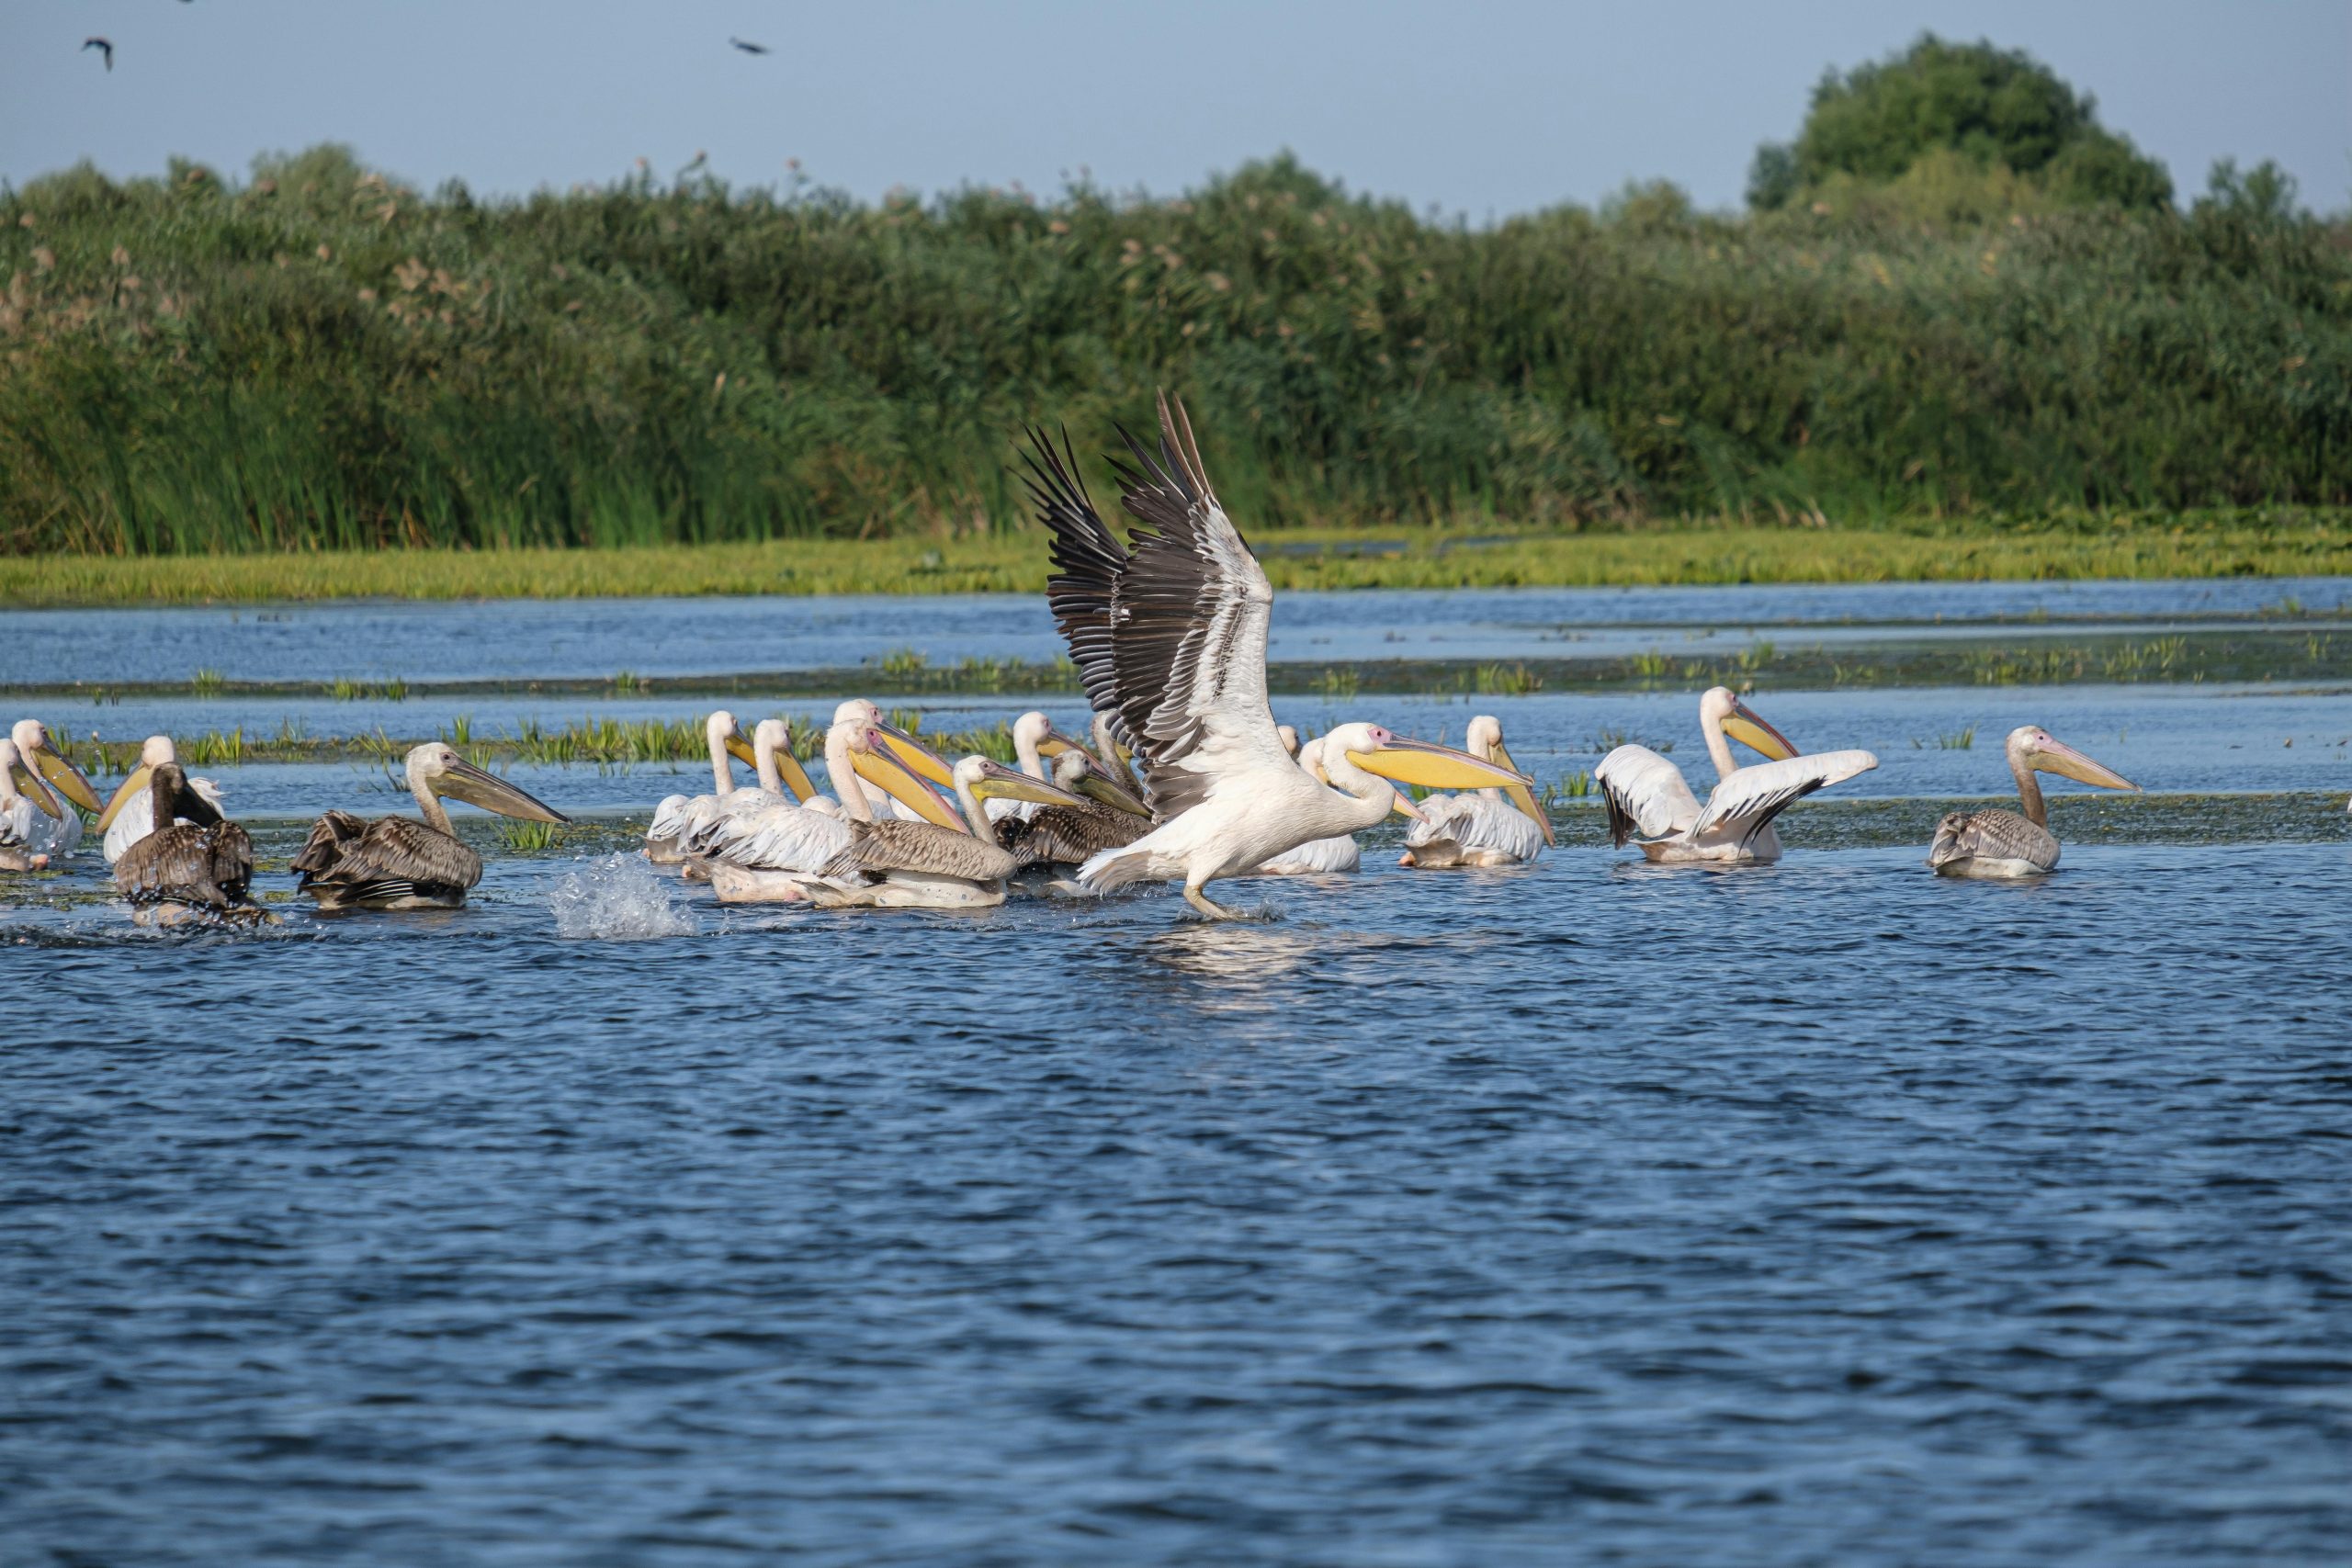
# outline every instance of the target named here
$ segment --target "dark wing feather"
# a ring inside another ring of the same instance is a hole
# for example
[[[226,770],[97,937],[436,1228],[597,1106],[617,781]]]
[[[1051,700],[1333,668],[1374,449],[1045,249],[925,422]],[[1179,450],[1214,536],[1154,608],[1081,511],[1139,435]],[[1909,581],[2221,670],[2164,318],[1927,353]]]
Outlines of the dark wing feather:
[[[827,863],[821,874],[831,877],[881,874],[892,871],[923,873],[978,881],[996,881],[1012,874],[1013,857],[969,834],[922,821],[887,819],[865,823],[852,823],[852,842]]]
[[[479,883],[483,866],[480,856],[458,840],[412,818],[394,816],[368,822],[345,813],[330,812],[316,823],[302,852],[292,863],[305,887],[321,883],[371,897],[418,891],[462,891]]]
[[[1202,800],[1219,768],[1238,763],[1270,766],[1285,760],[1267,699],[1264,660],[1272,592],[1261,566],[1213,493],[1186,419],[1161,397],[1161,438],[1157,455],[1122,428],[1136,466],[1117,465],[1125,509],[1146,526],[1134,532],[1127,567],[1118,579],[1113,612],[1113,650],[1119,711],[1145,767],[1148,801],[1163,819]]]
[[[1939,821],[1928,862],[1931,867],[1963,859],[2019,860],[2049,870],[2058,863],[2061,847],[2052,833],[2016,812],[1996,807],[1950,814]]]
[[[134,904],[170,902],[200,904],[220,911],[247,902],[252,862],[250,838],[238,824],[217,821],[207,826],[185,822],[154,831],[136,842],[117,861],[113,874],[119,889]]]
[[[996,825],[1005,851],[1024,869],[1044,864],[1080,864],[1102,850],[1125,847],[1152,829],[1154,822],[1134,814],[1107,807],[1046,807],[1025,820],[1014,817]]]
[[[1049,557],[1055,571],[1046,583],[1049,607],[1079,668],[1083,687],[1095,712],[1112,715],[1114,726],[1123,732],[1113,651],[1113,616],[1118,581],[1128,565],[1128,553],[1098,513],[1081,480],[1065,428],[1058,452],[1042,427],[1028,432],[1033,451],[1021,454],[1029,471],[1023,481],[1049,535]]]

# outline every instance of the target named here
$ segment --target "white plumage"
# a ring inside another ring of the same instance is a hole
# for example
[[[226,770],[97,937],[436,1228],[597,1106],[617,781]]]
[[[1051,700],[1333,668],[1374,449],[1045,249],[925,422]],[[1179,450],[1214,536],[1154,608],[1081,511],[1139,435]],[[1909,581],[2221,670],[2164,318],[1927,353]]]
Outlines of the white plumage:
[[[1702,728],[1720,781],[1703,806],[1693,795],[1679,770],[1660,754],[1640,745],[1623,745],[1611,751],[1594,773],[1608,809],[1612,840],[1619,847],[1634,840],[1651,861],[1671,863],[1761,863],[1777,860],[1782,852],[1772,820],[1804,795],[1875,768],[1878,759],[1864,750],[1804,755],[1725,689],[1717,686],[1701,697]],[[1776,760],[1745,768],[1736,768],[1725,733]]]

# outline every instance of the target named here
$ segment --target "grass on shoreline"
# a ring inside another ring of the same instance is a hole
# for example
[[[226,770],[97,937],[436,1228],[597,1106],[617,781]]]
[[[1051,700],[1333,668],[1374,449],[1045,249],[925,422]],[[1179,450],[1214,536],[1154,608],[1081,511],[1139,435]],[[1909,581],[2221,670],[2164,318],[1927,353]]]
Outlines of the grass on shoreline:
[[[1922,524],[1912,529],[1762,527],[1726,523],[1611,533],[1536,533],[1429,528],[1280,531],[1255,539],[1276,590],[1650,585],[2324,575],[2352,572],[2352,513],[2281,508],[2154,517],[2070,518],[2023,525],[1991,522]],[[423,600],[725,595],[916,594],[1039,592],[1046,571],[1044,535],[1029,531],[949,538],[820,539],[580,550],[412,550],[155,557],[0,557],[0,607],[220,604],[370,598]]]

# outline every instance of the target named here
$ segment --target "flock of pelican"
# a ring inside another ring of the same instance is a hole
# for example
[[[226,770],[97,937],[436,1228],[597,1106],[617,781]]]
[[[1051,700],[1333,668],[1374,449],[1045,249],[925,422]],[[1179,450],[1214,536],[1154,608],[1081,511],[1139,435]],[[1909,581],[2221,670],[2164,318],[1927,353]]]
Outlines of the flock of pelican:
[[[721,902],[968,909],[1002,903],[1012,891],[1094,897],[1142,883],[1178,883],[1188,904],[1213,919],[1235,915],[1205,891],[1228,877],[1349,873],[1361,864],[1356,836],[1396,814],[1409,820],[1400,864],[1421,869],[1524,864],[1555,842],[1552,824],[1490,715],[1473,718],[1461,749],[1400,736],[1374,723],[1347,722],[1306,741],[1272,716],[1265,664],[1272,588],[1212,488],[1182,407],[1161,398],[1156,446],[1121,431],[1129,459],[1113,463],[1131,526],[1123,539],[1097,511],[1069,446],[1032,431],[1026,483],[1052,541],[1047,600],[1095,715],[1084,740],[1031,712],[1012,725],[1013,767],[975,755],[949,762],[862,697],[840,704],[821,741],[828,794],[818,790],[780,719],[757,723],[748,739],[732,713],[707,718],[712,790],[661,801],[646,834],[646,858],[707,882]],[[209,783],[185,773],[167,737],[153,737],[106,806],[37,720],[23,720],[0,745],[0,871],[34,871],[74,852],[92,810],[119,892],[147,923],[272,919],[254,898],[252,844]],[[1703,803],[1668,758],[1640,745],[1619,745],[1595,770],[1612,841],[1658,863],[1767,863],[1781,855],[1774,820],[1795,801],[1877,766],[1866,750],[1804,753],[1734,694],[1718,686],[1700,698],[1699,727],[1717,778]],[[367,819],[335,809],[319,818],[288,869],[320,909],[454,908],[482,875],[482,860],[454,833],[445,796],[515,819],[561,823],[568,818],[437,742],[409,752],[405,776],[420,814]],[[2006,750],[2023,808],[1952,812],[1939,824],[1928,863],[1940,875],[2013,878],[2051,871],[2060,859],[2035,775],[2045,771],[2110,790],[2138,786],[2034,726],[2010,733]],[[755,783],[738,787],[735,763],[751,767]],[[1742,766],[1735,742],[1765,759]]]

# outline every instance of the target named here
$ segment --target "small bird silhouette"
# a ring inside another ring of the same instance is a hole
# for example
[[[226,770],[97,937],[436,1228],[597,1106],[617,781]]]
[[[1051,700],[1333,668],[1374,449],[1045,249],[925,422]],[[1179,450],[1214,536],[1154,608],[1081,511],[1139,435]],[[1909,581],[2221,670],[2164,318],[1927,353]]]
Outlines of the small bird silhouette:
[[[764,55],[771,52],[768,46],[730,37],[729,41],[730,45],[740,51],[751,55]]]
[[[93,36],[87,39],[82,48],[85,51],[94,48],[101,51],[107,71],[111,72],[114,47],[107,38]]]

